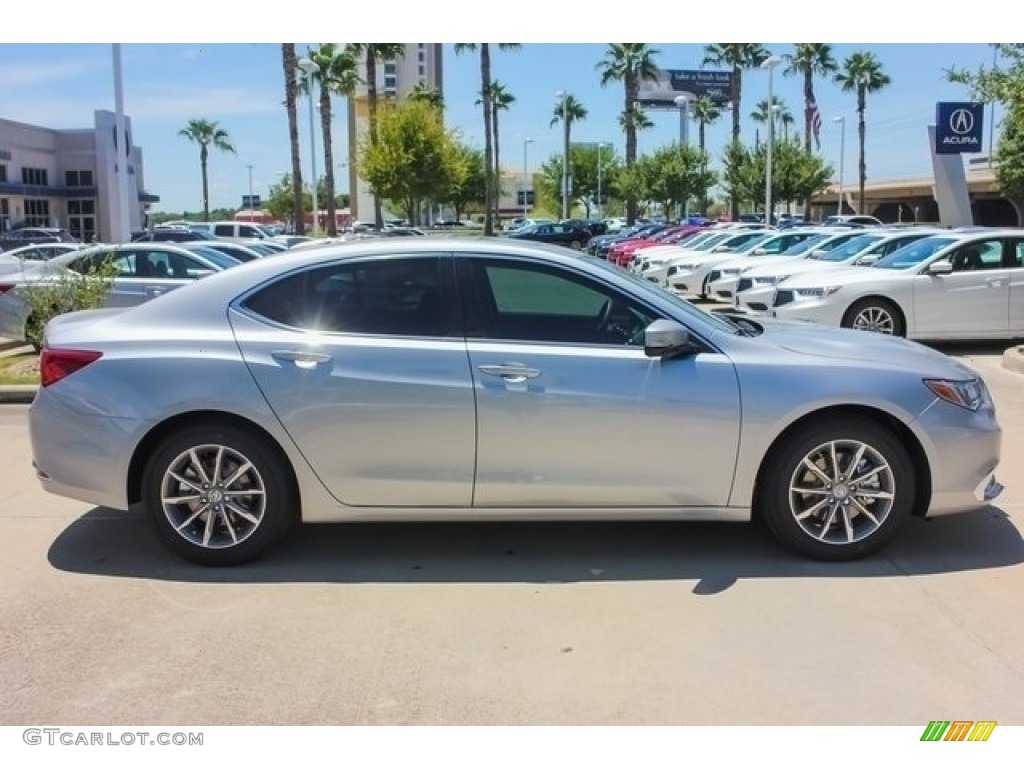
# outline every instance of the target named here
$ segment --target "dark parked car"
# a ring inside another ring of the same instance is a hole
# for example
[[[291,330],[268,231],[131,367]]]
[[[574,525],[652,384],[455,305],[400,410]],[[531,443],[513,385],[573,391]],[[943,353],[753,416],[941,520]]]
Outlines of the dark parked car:
[[[579,227],[590,231],[592,236],[597,236],[606,234],[608,228],[606,223],[602,220],[590,219],[567,219],[560,222],[561,224],[569,226]]]
[[[563,224],[542,224],[526,227],[522,227],[507,234],[508,238],[529,240],[539,242],[561,245],[577,250],[582,250],[592,237],[592,233],[587,229]]]
[[[0,237],[0,251],[4,251],[22,247],[28,245],[44,243],[79,243],[78,239],[71,235],[66,229],[46,227],[25,227],[8,231]]]

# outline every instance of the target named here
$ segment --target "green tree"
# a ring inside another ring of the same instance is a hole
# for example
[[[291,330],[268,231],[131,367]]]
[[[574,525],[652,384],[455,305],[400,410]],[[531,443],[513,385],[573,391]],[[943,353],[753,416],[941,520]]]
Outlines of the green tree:
[[[296,234],[304,235],[304,221],[302,213],[302,184],[301,163],[297,116],[297,59],[294,43],[282,44],[282,57],[285,85],[285,104],[287,113],[291,161],[292,197],[292,205],[290,217],[283,211],[278,217],[283,220],[288,219],[292,221]]]
[[[570,146],[569,161],[569,174],[573,181],[574,199],[584,206],[585,218],[590,218],[598,194],[598,159],[601,165],[601,193],[603,197],[613,198],[618,197],[619,191],[617,183],[622,167],[621,161],[612,149],[606,146],[599,151],[596,144],[577,144]],[[557,153],[542,164],[537,181],[538,192],[545,204],[555,210],[560,210],[560,195],[563,157],[561,153]]]
[[[637,151],[637,131],[647,119],[637,103],[640,82],[644,80],[656,80],[658,72],[654,57],[661,52],[643,43],[610,43],[607,48],[603,59],[597,64],[602,88],[613,82],[622,82],[624,91],[624,107],[619,119],[625,133],[625,165],[630,169],[636,161]],[[637,211],[636,198],[631,195],[626,200],[627,222],[631,225],[635,222]]]
[[[465,175],[453,177],[446,191],[439,201],[452,207],[456,220],[461,220],[464,213],[472,209],[483,209],[486,203],[486,187],[487,175],[485,171],[483,151],[457,141],[454,150],[459,157],[466,170]]]
[[[292,213],[293,207],[292,193],[293,182],[290,174],[286,173],[280,177],[278,182],[270,186],[267,199],[263,201],[263,209],[277,219],[286,219]],[[299,219],[303,219],[304,213],[312,211],[312,196],[310,186],[306,185],[301,192],[300,200]],[[318,205],[323,201],[328,201],[326,177],[321,176],[318,181],[317,189],[318,197]],[[334,206],[344,208],[349,206],[349,195],[345,193],[334,195]]]
[[[835,80],[845,92],[856,92],[857,101],[859,158],[858,167],[859,186],[858,197],[858,212],[863,212],[865,207],[865,191],[866,173],[865,142],[866,130],[865,115],[867,94],[876,92],[891,84],[891,78],[884,72],[880,62],[873,52],[857,51],[844,60],[842,68],[835,76]]]
[[[189,121],[186,127],[179,131],[179,135],[199,145],[202,180],[204,221],[209,221],[208,156],[210,144],[217,149],[234,154],[235,149],[227,132],[220,128],[217,122],[203,119],[194,119]]]
[[[492,198],[494,206],[494,216],[496,221],[499,216],[501,193],[501,177],[499,127],[499,112],[508,110],[515,101],[515,96],[510,93],[505,86],[495,79],[490,85],[491,91],[491,125],[494,155],[493,160],[494,164]]]
[[[480,59],[481,84],[480,89],[485,139],[486,199],[485,203],[484,236],[494,235],[494,220],[493,213],[496,203],[494,196],[495,185],[494,172],[494,155],[491,92],[491,71],[490,44],[456,43],[454,47],[456,54],[479,51]],[[518,49],[521,44],[498,43],[500,50]]]
[[[437,111],[423,102],[412,101],[385,109],[378,116],[378,135],[376,141],[366,140],[359,149],[359,158],[364,177],[378,194],[403,211],[409,223],[417,223],[422,202],[438,197],[438,190],[447,190],[463,182],[468,170],[454,133],[445,129]]]
[[[658,204],[665,216],[672,217],[676,208],[685,213],[688,202],[691,198],[704,196],[717,180],[715,174],[707,169],[707,159],[698,148],[673,143],[640,158],[632,170],[627,169],[622,176],[624,184],[640,197]]]
[[[739,143],[742,89],[742,74],[745,70],[756,68],[769,56],[769,52],[761,43],[750,44],[710,44],[705,46],[702,65],[727,66],[732,72],[730,98],[732,109],[732,126],[731,139],[733,143]],[[731,216],[735,219],[738,215],[738,199],[731,198]]]
[[[309,59],[315,67],[312,71],[311,79],[318,84],[322,135],[324,148],[326,189],[324,198],[327,215],[327,234],[332,237],[337,235],[334,164],[332,129],[332,94],[350,97],[358,83],[357,65],[354,50],[340,47],[334,43],[324,43],[308,51]],[[310,79],[304,79],[298,88],[302,92],[308,92]]]
[[[1018,211],[1024,211],[1024,51],[1019,44],[994,44],[994,48],[999,60],[991,67],[981,67],[975,72],[969,72],[961,68],[951,68],[945,72],[951,82],[967,85],[974,100],[983,102],[998,103],[1005,109],[995,154],[999,160],[995,168],[995,177],[1001,193],[1014,203]]]
[[[347,45],[353,54],[364,58],[366,70],[367,100],[369,115],[369,136],[371,144],[376,142],[377,136],[378,109],[377,74],[377,63],[391,61],[404,57],[405,45],[400,43],[351,43]],[[379,232],[383,227],[383,215],[379,195],[374,191],[374,223]],[[366,179],[366,175],[360,174],[362,178]]]
[[[408,98],[412,100],[422,101],[438,110],[444,111],[444,101],[443,96],[440,90],[431,86],[425,81],[419,81],[414,87]]]
[[[759,174],[754,158],[754,151],[734,141],[725,148],[722,159],[723,167],[721,182],[730,199],[730,215],[735,220],[743,204],[750,204],[752,208],[756,208],[756,202],[763,197],[765,179],[763,171]]]
[[[571,127],[574,122],[584,120],[588,114],[585,107],[571,94],[566,94],[563,98],[559,99],[554,109],[553,117],[549,125],[552,127],[562,120],[563,128],[563,153],[569,151],[571,146]],[[577,184],[570,184],[570,190],[566,190],[578,196],[582,194]],[[577,179],[573,174],[573,163],[570,158],[569,181]],[[589,205],[587,205],[588,211],[589,218]]]

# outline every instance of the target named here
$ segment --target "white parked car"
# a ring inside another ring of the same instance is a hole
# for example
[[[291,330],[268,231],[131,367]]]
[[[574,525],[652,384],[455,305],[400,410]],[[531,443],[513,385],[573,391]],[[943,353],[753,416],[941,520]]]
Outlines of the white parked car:
[[[18,248],[0,253],[0,275],[11,274],[16,274],[50,260],[59,255],[80,249],[87,246],[80,243],[39,243]]]
[[[773,296],[772,315],[782,319],[804,320],[919,339],[1015,338],[1024,336],[1024,231],[1017,229],[952,232],[927,237],[898,249],[870,267],[841,267],[796,275],[779,283]]]
[[[848,265],[866,266],[915,241],[941,232],[941,230],[919,228],[910,229],[904,228],[897,231],[872,230],[860,232],[856,230],[845,236],[845,241],[837,247],[827,251],[813,250],[805,258],[779,263],[760,264],[740,274],[734,292],[734,305],[739,309],[752,314],[765,313],[770,309],[776,284],[793,275]]]
[[[677,271],[680,264],[693,263],[715,255],[728,257],[746,248],[751,248],[773,234],[767,231],[747,230],[732,230],[709,233],[708,238],[693,244],[688,244],[685,248],[670,254],[663,255],[663,260],[659,263],[649,265],[640,273],[647,279],[668,288],[669,275]]]

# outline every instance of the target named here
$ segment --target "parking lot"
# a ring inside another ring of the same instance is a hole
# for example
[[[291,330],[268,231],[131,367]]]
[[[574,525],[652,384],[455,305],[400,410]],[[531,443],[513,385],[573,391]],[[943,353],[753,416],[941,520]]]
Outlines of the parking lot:
[[[0,404],[0,724],[17,724],[679,724],[916,725],[939,719],[989,719],[1004,724],[1024,724],[1024,621],[1019,608],[1024,586],[1024,377],[1001,367],[1002,344],[940,347],[974,365],[991,387],[1005,432],[1000,478],[1007,490],[990,511],[912,523],[883,555],[850,564],[820,564],[789,555],[759,526],[716,524],[473,524],[304,526],[265,561],[233,569],[204,569],[176,559],[159,545],[141,515],[99,509],[43,493],[31,472],[25,406]]]

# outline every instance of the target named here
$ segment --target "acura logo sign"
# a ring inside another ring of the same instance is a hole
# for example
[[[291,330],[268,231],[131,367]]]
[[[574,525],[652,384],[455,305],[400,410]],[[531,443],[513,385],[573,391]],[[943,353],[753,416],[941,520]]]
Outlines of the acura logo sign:
[[[954,133],[960,135],[964,135],[969,133],[973,130],[974,124],[974,114],[968,109],[961,108],[955,110],[950,114],[949,123],[950,130]]]

